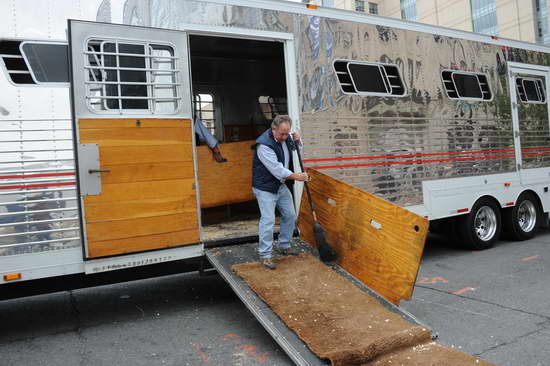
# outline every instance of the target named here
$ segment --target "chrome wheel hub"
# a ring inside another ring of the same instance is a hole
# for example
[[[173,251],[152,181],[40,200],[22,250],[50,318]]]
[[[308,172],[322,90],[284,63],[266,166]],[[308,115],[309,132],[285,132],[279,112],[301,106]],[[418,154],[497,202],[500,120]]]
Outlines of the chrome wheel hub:
[[[520,204],[517,211],[517,222],[522,231],[529,232],[533,230],[536,224],[537,217],[536,214],[536,210],[535,206],[532,201],[527,200],[523,200]]]
[[[497,218],[495,213],[491,207],[487,206],[482,206],[477,212],[474,219],[475,232],[479,239],[483,241],[487,241],[491,240],[494,236],[496,232],[497,228]]]

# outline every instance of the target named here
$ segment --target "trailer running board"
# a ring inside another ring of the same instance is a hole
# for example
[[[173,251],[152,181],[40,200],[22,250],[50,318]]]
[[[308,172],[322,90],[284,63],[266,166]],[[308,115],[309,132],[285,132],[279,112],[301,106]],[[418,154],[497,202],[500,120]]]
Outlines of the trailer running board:
[[[301,366],[318,365],[329,365],[330,361],[318,358],[298,336],[291,330],[284,323],[270,308],[266,303],[262,301],[243,279],[231,270],[232,265],[258,261],[257,250],[258,242],[238,245],[206,249],[205,253],[208,260],[235,292],[260,323],[296,364]],[[370,289],[337,265],[330,265],[334,270],[359,288],[375,298],[385,307],[401,316],[414,325],[420,325],[429,329],[426,325],[422,324],[414,317],[388,301]],[[316,254],[306,243],[300,240],[293,240],[293,245],[303,250]]]

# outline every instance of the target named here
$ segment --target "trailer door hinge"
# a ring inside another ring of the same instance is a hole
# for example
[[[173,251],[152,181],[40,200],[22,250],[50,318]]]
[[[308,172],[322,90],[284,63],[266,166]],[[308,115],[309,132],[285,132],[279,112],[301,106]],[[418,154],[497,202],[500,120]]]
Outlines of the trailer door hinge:
[[[522,168],[521,164],[517,164],[517,169],[519,170],[523,169]]]
[[[514,136],[515,138],[519,138],[520,136],[520,135],[519,131],[515,130],[517,131],[514,131]]]
[[[517,103],[516,102],[512,102],[512,105],[513,109],[517,109]]]

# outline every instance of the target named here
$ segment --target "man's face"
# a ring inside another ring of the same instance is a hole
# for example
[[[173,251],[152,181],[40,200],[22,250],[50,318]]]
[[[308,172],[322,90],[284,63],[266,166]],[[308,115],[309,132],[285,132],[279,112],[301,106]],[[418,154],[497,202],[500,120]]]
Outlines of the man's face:
[[[289,135],[290,131],[290,124],[287,122],[281,122],[278,127],[272,129],[273,135],[275,140],[280,143],[286,141]]]

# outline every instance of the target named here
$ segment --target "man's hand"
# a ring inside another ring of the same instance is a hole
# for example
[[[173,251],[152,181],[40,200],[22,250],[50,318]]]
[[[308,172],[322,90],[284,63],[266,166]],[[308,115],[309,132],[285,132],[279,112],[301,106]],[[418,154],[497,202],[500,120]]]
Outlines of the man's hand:
[[[293,179],[293,180],[305,182],[310,180],[310,178],[308,174],[306,173],[293,173],[292,175],[287,178]]]
[[[291,134],[293,139],[293,141],[299,141],[301,140],[301,136],[299,131],[296,131]]]

